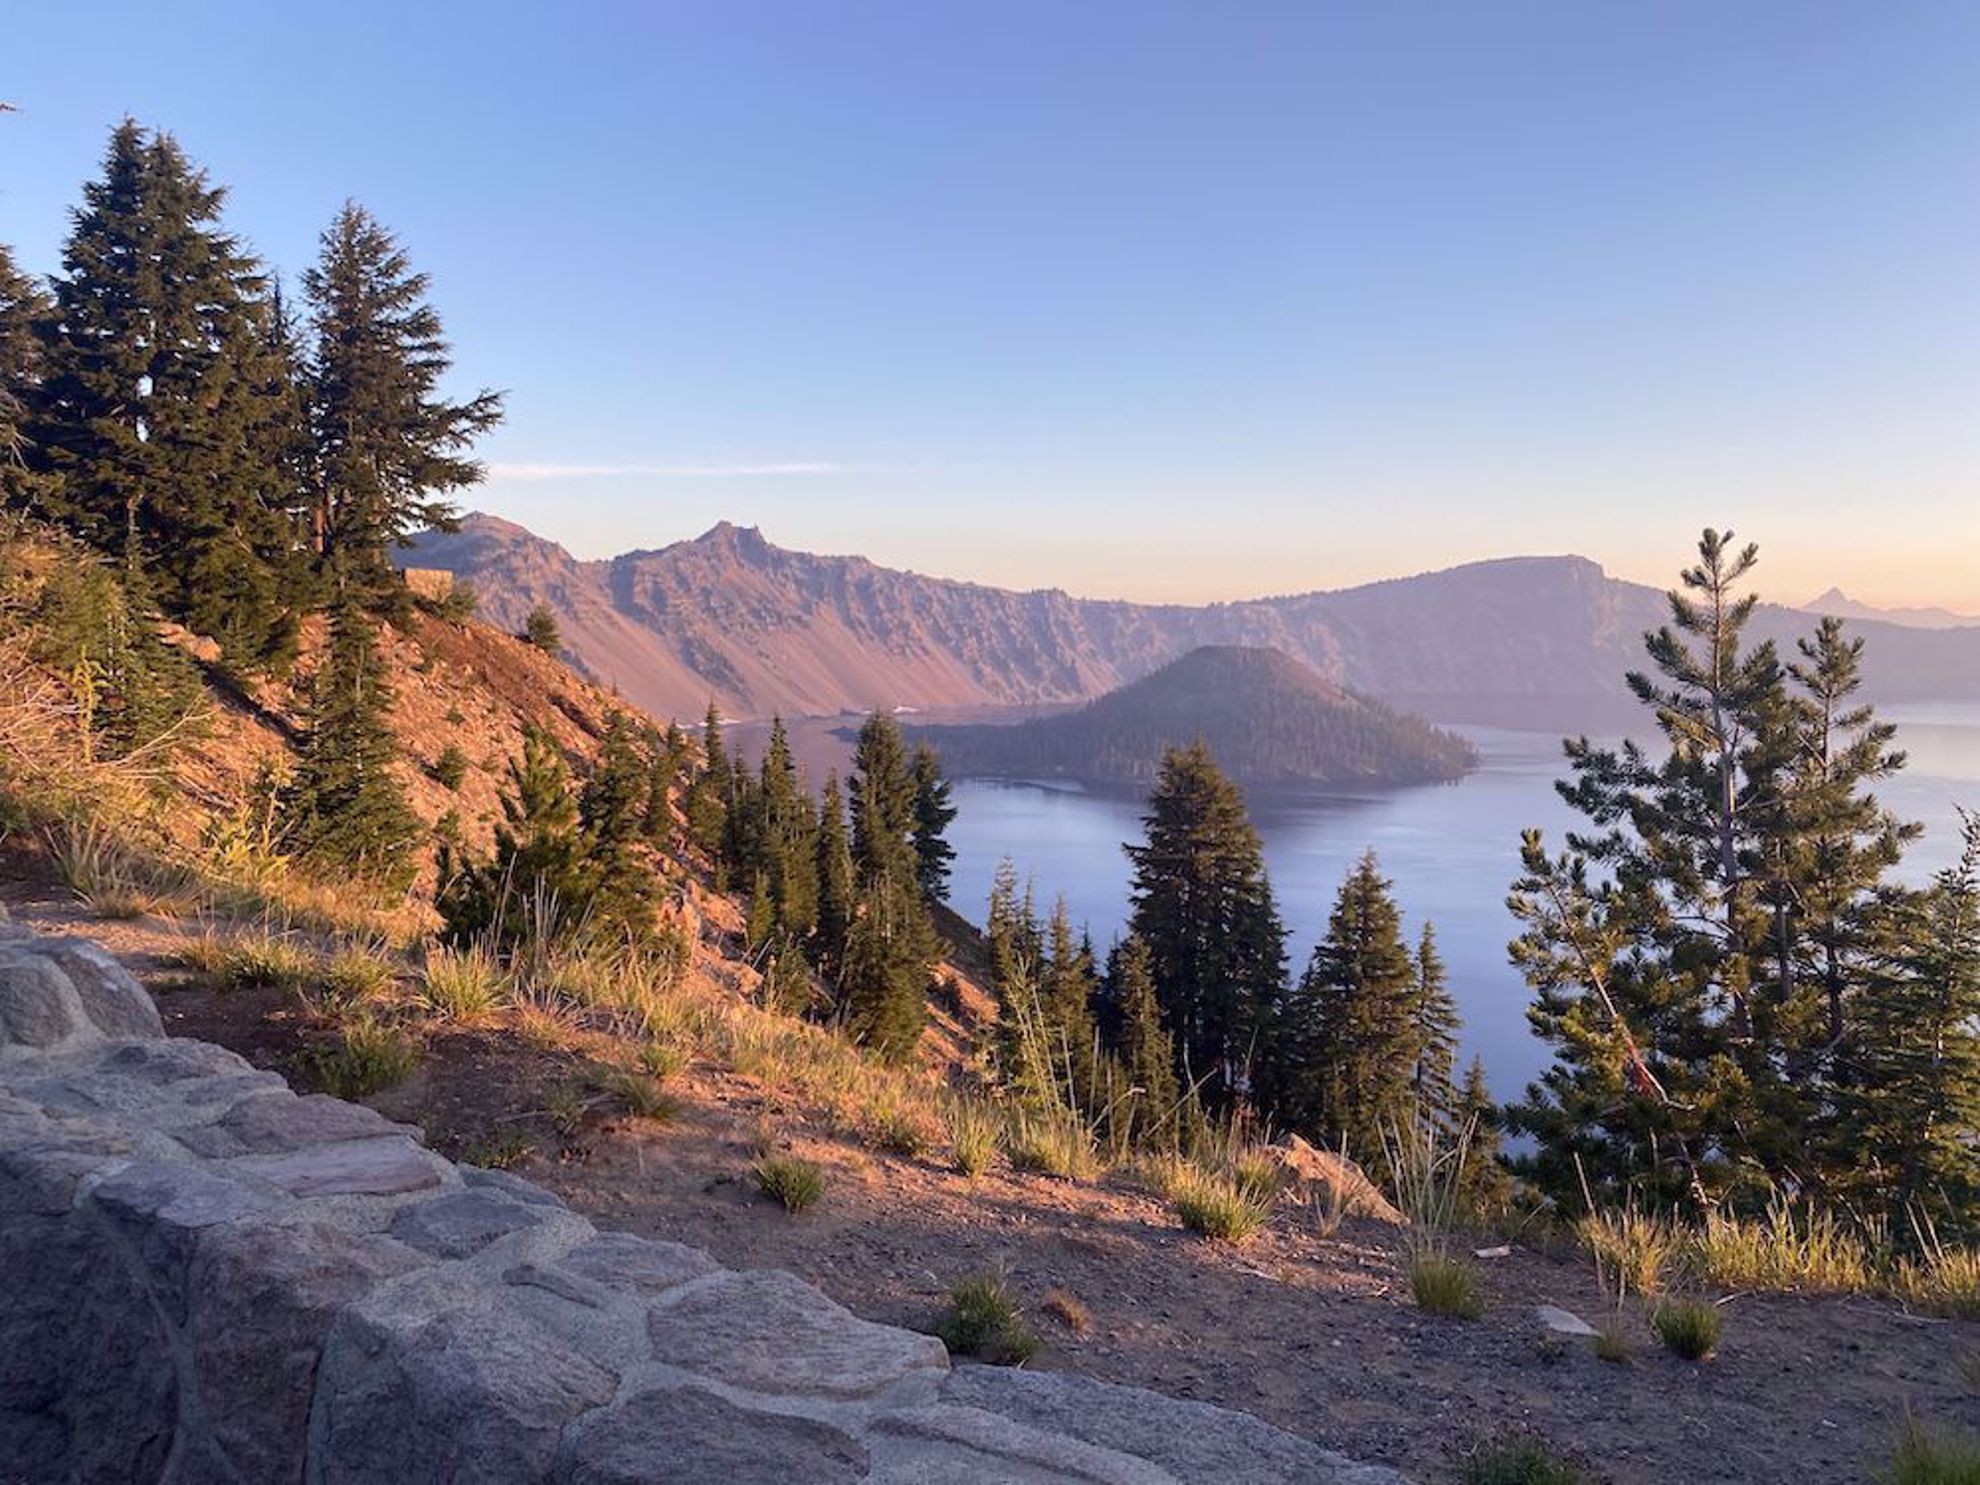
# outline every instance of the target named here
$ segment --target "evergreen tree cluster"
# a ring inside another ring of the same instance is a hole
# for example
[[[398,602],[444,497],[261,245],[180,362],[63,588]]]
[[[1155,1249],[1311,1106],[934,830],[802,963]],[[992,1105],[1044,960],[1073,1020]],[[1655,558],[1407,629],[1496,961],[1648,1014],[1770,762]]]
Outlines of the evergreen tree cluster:
[[[530,945],[582,943],[638,947],[653,937],[663,867],[649,821],[655,750],[664,753],[664,739],[641,739],[624,713],[613,713],[597,753],[579,781],[552,736],[536,727],[525,731],[521,753],[509,760],[491,856],[479,861],[443,843],[436,904],[445,925],[444,938],[453,945],[481,944],[505,955]]]
[[[1556,1058],[1508,1119],[1537,1146],[1522,1167],[1546,1192],[1576,1204],[1583,1173],[1600,1193],[1699,1206],[1756,1204],[1780,1193],[1888,1218],[1901,1234],[1923,1217],[1971,1232],[1980,1191],[1980,898],[1980,836],[1969,821],[1965,857],[1922,891],[1900,887],[1893,875],[1919,828],[1896,818],[1875,793],[1904,766],[1890,727],[1858,700],[1862,643],[1825,618],[1785,662],[1772,645],[1745,639],[1756,599],[1742,590],[1758,551],[1708,530],[1670,602],[1670,622],[1645,638],[1650,666],[1628,682],[1654,717],[1660,745],[1566,743],[1571,776],[1557,787],[1585,821],[1556,853],[1529,831],[1509,903],[1524,927],[1511,949],[1536,994],[1529,1018]]]
[[[1478,1064],[1460,1084],[1455,1070],[1458,1016],[1429,924],[1411,948],[1391,889],[1372,853],[1363,857],[1340,888],[1326,936],[1296,983],[1287,983],[1285,932],[1242,795],[1201,741],[1167,752],[1144,816],[1144,839],[1125,848],[1133,866],[1130,930],[1098,973],[1091,944],[1074,934],[1062,899],[1045,924],[1008,862],[994,880],[987,922],[992,975],[1000,1006],[999,1070],[1013,1096],[1096,1112],[1116,1136],[1170,1142],[1188,1135],[1200,1113],[1248,1113],[1376,1162],[1389,1141],[1417,1129],[1472,1139],[1474,1192],[1502,1198],[1495,1120]]]
[[[719,710],[711,703],[703,727],[700,763],[685,783],[684,811],[688,841],[709,856],[719,880],[746,901],[746,937],[773,996],[785,1009],[812,1012],[837,1020],[884,1055],[901,1060],[913,1052],[923,1026],[931,968],[943,950],[931,913],[946,896],[952,849],[944,835],[956,812],[933,752],[908,748],[892,718],[876,711],[861,728],[848,781],[829,776],[817,800],[806,786],[781,720],[776,720],[755,768],[728,744]]]
[[[43,288],[0,246],[0,508],[67,534],[114,574],[115,594],[91,577],[72,583],[68,612],[105,615],[92,644],[70,646],[86,700],[106,690],[123,746],[155,725],[190,674],[154,640],[159,615],[218,643],[223,665],[240,675],[286,672],[305,616],[330,608],[330,649],[313,683],[299,769],[284,797],[285,843],[317,868],[389,882],[410,879],[411,817],[396,781],[374,617],[405,602],[390,554],[417,530],[454,521],[449,496],[482,478],[470,446],[502,416],[498,393],[450,402],[439,389],[452,364],[428,287],[391,234],[356,203],[346,203],[323,233],[318,261],[302,275],[303,311],[293,313],[275,276],[223,222],[226,196],[168,135],[125,120],[112,131],[99,177],[84,185],[57,271]]]

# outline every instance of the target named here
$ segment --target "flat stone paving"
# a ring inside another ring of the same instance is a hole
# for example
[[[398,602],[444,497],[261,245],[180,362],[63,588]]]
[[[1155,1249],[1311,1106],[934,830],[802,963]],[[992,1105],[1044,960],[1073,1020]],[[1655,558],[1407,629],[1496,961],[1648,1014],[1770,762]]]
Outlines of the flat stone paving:
[[[1359,1464],[1244,1414],[1049,1372],[955,1367],[934,1338],[860,1320],[790,1273],[729,1271],[695,1248],[599,1231],[548,1193],[508,1174],[455,1167],[370,1110],[316,1095],[304,1097],[217,1046],[167,1039],[150,997],[110,956],[88,940],[0,936],[0,1485],[79,1480],[377,1485],[404,1480],[629,1485],[639,1482],[1047,1482],[1401,1485],[1393,1470]]]

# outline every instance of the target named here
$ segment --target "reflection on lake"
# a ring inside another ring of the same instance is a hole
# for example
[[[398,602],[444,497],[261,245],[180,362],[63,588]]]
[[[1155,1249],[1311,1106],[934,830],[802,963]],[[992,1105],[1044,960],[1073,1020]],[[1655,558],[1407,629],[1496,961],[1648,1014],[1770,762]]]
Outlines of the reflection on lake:
[[[1289,937],[1289,959],[1297,974],[1323,930],[1340,879],[1363,850],[1373,847],[1394,884],[1411,939],[1426,916],[1434,922],[1464,1021],[1464,1055],[1482,1054],[1496,1098],[1512,1097],[1545,1065],[1546,1055],[1525,1024],[1526,989],[1505,955],[1515,925],[1503,902],[1517,868],[1520,831],[1540,825],[1555,848],[1574,816],[1553,792],[1552,781],[1564,771],[1559,734],[1457,727],[1480,748],[1481,767],[1461,783],[1254,803],[1253,813]],[[959,814],[949,834],[958,851],[951,901],[965,916],[981,922],[995,866],[1006,855],[1035,883],[1041,914],[1063,892],[1075,922],[1088,924],[1102,953],[1126,922],[1128,866],[1121,844],[1141,838],[1140,801],[1057,787],[964,780],[955,786]],[[1904,877],[1919,882],[1957,856],[1957,805],[1980,806],[1980,706],[1885,708],[1911,758],[1907,770],[1880,792],[1901,817],[1925,822],[1926,834],[1907,858]]]

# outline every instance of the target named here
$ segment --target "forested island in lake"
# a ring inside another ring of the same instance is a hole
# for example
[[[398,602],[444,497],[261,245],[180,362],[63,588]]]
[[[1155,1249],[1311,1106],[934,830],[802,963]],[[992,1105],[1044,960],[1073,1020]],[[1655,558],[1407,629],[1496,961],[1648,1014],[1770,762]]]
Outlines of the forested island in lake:
[[[1475,751],[1466,740],[1416,717],[1347,691],[1282,651],[1266,647],[1205,646],[1076,710],[1017,723],[933,726],[916,729],[913,736],[936,747],[949,775],[1060,778],[1101,786],[1143,786],[1156,776],[1164,750],[1200,739],[1207,743],[1226,771],[1248,785],[1281,788],[1447,782],[1461,777],[1477,764]]]

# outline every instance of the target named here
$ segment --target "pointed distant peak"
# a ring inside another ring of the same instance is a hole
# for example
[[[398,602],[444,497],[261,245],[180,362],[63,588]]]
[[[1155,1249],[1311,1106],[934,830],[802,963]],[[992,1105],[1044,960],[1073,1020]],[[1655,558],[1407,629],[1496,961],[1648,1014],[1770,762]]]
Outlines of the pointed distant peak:
[[[727,551],[733,551],[746,558],[760,557],[772,548],[758,526],[741,526],[724,518],[694,540],[693,545]]]
[[[1837,586],[1832,587],[1802,606],[1805,610],[1818,611],[1829,605],[1841,605],[1856,606],[1846,593]]]

